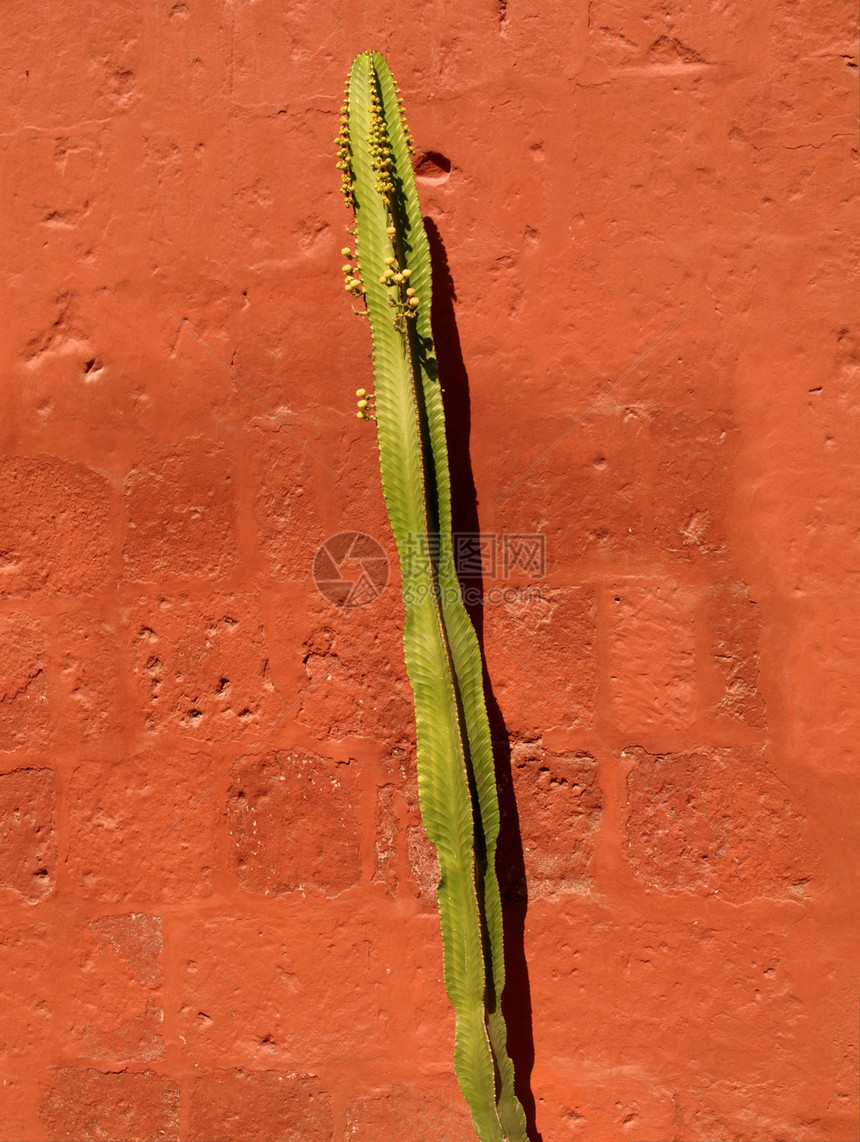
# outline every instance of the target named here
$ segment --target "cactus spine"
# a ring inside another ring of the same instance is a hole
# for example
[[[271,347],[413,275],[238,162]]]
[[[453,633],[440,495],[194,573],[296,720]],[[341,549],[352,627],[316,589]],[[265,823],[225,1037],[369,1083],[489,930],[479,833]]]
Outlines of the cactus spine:
[[[355,252],[345,247],[345,290],[364,302],[371,332],[375,393],[359,395],[358,417],[376,420],[384,497],[401,564],[405,608],[404,653],[415,705],[419,799],[424,827],[437,852],[440,866],[438,898],[442,935],[445,985],[456,1015],[455,1070],[480,1142],[527,1142],[525,1115],[516,1096],[501,1007],[504,967],[501,902],[494,864],[499,826],[499,808],[478,638],[464,607],[455,568],[451,530],[451,494],[443,407],[430,323],[431,263],[411,162],[412,142],[403,116],[402,101],[386,61],[378,52],[365,52],[357,56],[349,75],[337,144],[344,197],[355,218]]]

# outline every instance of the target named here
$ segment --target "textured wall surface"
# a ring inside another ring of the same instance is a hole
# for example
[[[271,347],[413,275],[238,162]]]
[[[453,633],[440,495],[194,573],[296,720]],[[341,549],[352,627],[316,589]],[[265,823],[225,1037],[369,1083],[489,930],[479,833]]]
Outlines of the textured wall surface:
[[[345,222],[332,146],[347,67],[360,49],[385,51],[406,96],[438,271],[434,314],[450,417],[459,532],[484,532],[481,622],[506,820],[501,872],[507,906],[510,1034],[536,1141],[857,1139],[858,637],[858,172],[856,6],[844,0],[654,4],[635,0],[440,0],[397,7],[353,0],[74,0],[66,5],[6,0],[0,51],[4,234],[0,409],[0,1126],[1,1139],[184,1139],[332,1142],[468,1142],[472,1130],[452,1072],[452,1018],[442,986],[433,861],[417,815],[411,699],[402,664],[398,575],[364,607],[336,608],[313,585],[313,554],[331,535],[359,530],[390,550],[371,426],[355,420],[354,389],[370,381],[366,327],[351,315],[340,272]],[[359,581],[362,558],[334,560],[345,583]]]

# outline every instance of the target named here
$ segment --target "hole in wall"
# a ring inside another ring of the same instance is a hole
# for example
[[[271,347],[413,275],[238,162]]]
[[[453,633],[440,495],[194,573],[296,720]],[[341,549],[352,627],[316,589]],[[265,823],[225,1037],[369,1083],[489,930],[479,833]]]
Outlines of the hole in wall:
[[[102,370],[104,366],[100,358],[95,357],[84,362],[83,369],[83,376],[91,380],[95,379]]]
[[[448,180],[452,168],[451,160],[439,152],[431,151],[426,151],[416,157],[414,168],[415,178],[428,183],[440,184]]]

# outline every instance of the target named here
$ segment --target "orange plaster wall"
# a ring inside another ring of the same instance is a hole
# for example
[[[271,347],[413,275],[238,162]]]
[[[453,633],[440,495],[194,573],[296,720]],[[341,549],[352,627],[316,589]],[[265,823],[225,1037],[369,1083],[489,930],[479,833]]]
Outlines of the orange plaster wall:
[[[857,1136],[857,521],[857,8],[849,3],[440,2],[409,4],[188,0],[24,2],[5,3],[2,35],[3,291],[0,486],[0,1131],[3,1139],[197,1139],[330,1142],[467,1142],[472,1130],[452,1073],[452,1018],[442,986],[432,860],[417,819],[411,701],[402,663],[397,578],[367,607],[337,610],[313,586],[313,554],[330,535],[358,529],[391,551],[371,427],[354,419],[354,388],[371,387],[366,327],[350,314],[340,274],[345,221],[332,154],[343,82],[356,51],[384,50],[403,89],[415,139],[437,266],[434,316],[449,414],[459,529],[491,535],[482,622],[506,823],[500,870],[507,905],[509,1026],[534,1140],[845,1140]],[[546,569],[503,568],[499,554],[512,535],[544,536]]]

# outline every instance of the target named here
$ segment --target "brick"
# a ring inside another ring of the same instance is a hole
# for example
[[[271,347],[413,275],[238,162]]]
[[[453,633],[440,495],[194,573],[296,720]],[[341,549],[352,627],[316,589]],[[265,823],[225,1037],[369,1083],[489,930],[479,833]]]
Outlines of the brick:
[[[484,612],[484,645],[489,675],[493,682],[493,691],[510,732],[518,738],[534,740],[548,727],[580,721],[593,725],[597,683],[595,646],[597,607],[592,587],[551,589],[543,586],[540,599],[486,608]]]
[[[756,29],[753,14],[744,9],[734,10],[719,29],[712,29],[705,14],[693,6],[679,10],[673,23],[671,35],[662,34],[662,29],[655,27],[651,18],[651,10],[644,0],[621,6],[610,0],[595,0],[593,18],[589,25],[593,30],[591,41],[596,55],[611,66],[662,66],[669,70],[698,65],[714,51],[725,52],[739,39],[747,39]],[[752,44],[744,42],[741,47],[745,64],[754,60]],[[627,125],[628,130],[635,125],[636,117],[632,116]]]
[[[36,458],[7,458],[0,461],[0,516],[3,520],[3,537],[0,552],[0,597],[27,596],[39,591],[55,594],[90,594],[102,588],[110,568],[114,551],[111,522],[115,510],[112,494],[106,479],[90,467],[48,456]]]
[[[0,631],[0,752],[11,752],[24,746],[37,747],[46,743],[49,726],[49,695],[48,680],[51,675],[43,631],[35,621],[24,615],[15,614],[5,616]]]
[[[330,1142],[334,1138],[331,1095],[323,1090],[316,1076],[270,1071],[249,1071],[238,1068],[209,1072],[193,1080],[190,1090],[189,1126],[188,1142],[244,1142],[251,1138],[263,1142],[282,1142],[305,1138],[309,1142]]]
[[[144,985],[152,985],[161,981],[163,974],[158,961],[163,948],[160,916],[142,913],[128,913],[126,914],[104,916],[90,923],[89,928],[96,938],[102,956],[111,954],[129,966],[137,983]]]
[[[52,641],[55,656],[57,685],[63,690],[67,710],[80,735],[86,739],[100,739],[121,734],[127,722],[122,684],[122,651],[121,642],[114,626],[92,615],[76,615],[61,618],[52,623]],[[72,727],[64,726],[66,733]]]
[[[384,924],[369,909],[320,907],[309,894],[281,898],[271,915],[197,917],[173,932],[172,945],[179,971],[173,992],[178,1010],[169,1015],[195,1061],[218,1069],[226,1058],[246,1069],[286,1071],[324,1068],[334,1074],[341,1067],[373,1067],[389,1051],[391,1038],[408,1036],[417,1066],[429,1059],[451,1032],[441,977],[437,918],[428,918],[428,925],[388,913]],[[398,997],[400,979],[411,979],[419,997],[410,1009],[401,1009]],[[368,1003],[368,988],[375,998]]]
[[[0,886],[13,891],[30,903],[41,901],[53,890],[57,868],[58,854],[54,820],[55,802],[55,779],[52,769],[17,769],[0,775],[0,848],[4,855],[0,871]]]
[[[369,606],[339,613],[326,604],[326,610],[339,618],[326,616],[314,628],[305,641],[304,667],[309,680],[295,718],[320,740],[340,740],[351,737],[365,737],[384,741],[414,737],[414,706],[404,664],[402,644],[402,606],[397,591],[390,587]]]
[[[724,557],[728,552],[726,511],[731,501],[729,478],[729,463],[733,455],[733,444],[738,432],[730,412],[716,411],[700,417],[674,410],[671,414],[652,418],[649,425],[650,443],[657,463],[651,493],[651,513],[654,541],[660,550],[687,559]]]
[[[132,1062],[150,1062],[162,1060],[165,1055],[163,1032],[163,1010],[152,997],[146,997],[141,1004],[126,1003],[125,1007],[141,1008],[138,1013],[124,1017],[117,1012],[106,1012],[102,1004],[92,1015],[98,1022],[85,1024],[82,1028],[77,1028],[67,1042],[76,1055],[95,1060],[108,1060],[113,1064]]]
[[[454,1030],[453,1012],[442,983],[442,955],[438,916],[386,905],[384,918],[371,907],[317,901],[299,896],[282,899],[252,916],[222,915],[189,918],[173,928],[170,940],[177,970],[172,1008],[165,1011],[166,1021],[185,1042],[183,1048],[201,1067],[219,1069],[229,1057],[233,1066],[250,1070],[295,1071],[360,1076],[355,1082],[344,1076],[342,1089],[364,1093],[397,1077],[433,1072],[442,1058],[450,1070]]]
[[[752,1083],[738,1074],[726,1079],[709,1082],[691,1098],[688,1093],[677,1098],[676,1127],[688,1137],[739,1139],[801,1139],[809,1142],[850,1136],[849,1131],[856,1131],[856,1126],[843,1116],[844,1129],[841,1133],[838,1114],[833,1113],[832,1103],[819,1118],[811,1109],[816,1100],[803,1077],[801,1089],[806,1101],[806,1106],[796,1104],[798,1087],[792,1084],[792,1097],[787,1098],[784,1085],[764,1078]]]
[[[241,741],[256,736],[274,721],[280,709],[269,674],[269,662],[265,629],[256,602],[247,596],[215,594],[202,603],[183,597],[162,598],[160,603],[140,604],[130,609],[127,621],[128,652],[144,725],[151,733],[175,732],[193,741]]]
[[[143,19],[138,11],[118,11],[116,20],[107,25],[95,27],[83,22],[70,27],[60,51],[34,69],[44,87],[45,97],[51,100],[62,98],[61,93],[68,88],[68,124],[83,123],[91,112],[99,118],[120,113],[131,103],[139,85],[138,73],[142,59],[140,37],[143,33]],[[51,178],[41,174],[39,181],[45,188],[28,198],[22,207],[42,198],[62,199],[72,191],[61,186],[54,189],[53,182],[60,182],[64,166],[61,160],[68,140],[64,133],[56,140],[57,160]],[[67,69],[69,54],[91,50],[97,63],[89,74],[79,82],[71,83]],[[28,25],[26,42],[33,51],[51,30],[50,18]],[[102,220],[96,208],[107,195],[107,189],[100,180],[96,185],[88,179],[83,185],[92,197],[97,219]],[[132,98],[127,101],[122,99],[123,93]],[[54,244],[59,245],[61,240],[55,237]],[[93,159],[85,152],[85,158]]]
[[[267,755],[247,757],[232,773],[227,796],[227,818],[238,879],[247,891],[276,896],[314,887],[333,897],[358,883],[362,873],[361,840],[356,808],[359,798],[359,780],[356,763],[339,764],[305,751],[277,751]]]
[[[540,444],[534,449],[537,466],[500,502],[496,528],[508,532],[542,531],[546,539],[548,568],[563,567],[575,559],[635,556],[647,547],[686,560],[724,558],[728,552],[726,506],[730,499],[729,467],[738,430],[729,411],[710,411],[704,413],[640,404],[621,405],[607,398],[578,423],[575,415],[564,426],[576,428],[543,458]],[[556,442],[562,434],[557,417],[546,430],[546,449]],[[498,478],[500,496],[512,485],[512,477],[506,469]],[[498,451],[505,456],[517,453],[513,439]],[[675,380],[669,390],[668,399],[677,399]]]
[[[694,723],[697,707],[695,615],[696,593],[667,577],[657,579],[637,579],[617,580],[610,584],[608,601],[610,629],[608,640],[610,672],[609,687],[614,723],[624,732],[684,730]]]
[[[531,460],[518,465],[513,473],[507,460],[498,476],[498,496],[505,496],[497,510],[497,530],[504,534],[540,532],[545,535],[548,574],[551,582],[559,569],[587,556],[632,551],[642,543],[644,525],[642,503],[643,476],[636,456],[643,425],[639,412],[609,403],[601,405],[581,423],[576,423],[591,403],[586,399],[578,412],[546,418],[541,439],[534,437],[529,449]],[[497,454],[505,458],[522,454],[521,434],[502,443]],[[557,443],[563,432],[575,424],[572,432],[544,457],[543,453]],[[505,495],[519,477],[525,477]],[[529,462],[537,465],[529,472]]]
[[[416,1088],[398,1084],[386,1092],[363,1098],[347,1107],[344,1142],[375,1142],[379,1139],[407,1139],[411,1142],[472,1142],[475,1136],[468,1107],[452,1077],[424,1076]]]
[[[435,913],[440,872],[440,868],[435,848],[427,836],[421,821],[415,752],[396,748],[384,763],[396,777],[407,813],[406,842],[406,854],[410,877],[410,886],[422,907]]]
[[[752,728],[765,729],[767,724],[765,701],[758,689],[759,673],[759,646],[762,621],[757,605],[750,599],[748,589],[742,581],[729,584],[722,584],[715,588],[711,605],[712,614],[711,625],[712,654],[721,678],[723,691],[715,710],[718,717],[744,723]]]
[[[407,853],[412,883],[419,899],[424,906],[430,908],[435,907],[439,880],[441,873],[438,859],[435,849],[421,824],[408,826],[406,835],[407,843]]]
[[[860,711],[856,696],[860,689],[860,626],[851,612],[842,609],[843,595],[810,599],[799,613],[794,655],[785,666],[791,673],[791,687],[797,717],[805,728],[803,746],[806,763],[820,773],[851,776],[856,771],[860,749]]]
[[[115,1064],[126,1062],[150,1062],[164,1058],[163,1018],[162,1001],[159,992],[163,977],[158,959],[162,950],[161,917],[140,912],[127,912],[121,915],[99,917],[78,933],[69,956],[75,972],[69,1029],[65,1030],[64,1041],[72,1054]]]
[[[174,444],[159,458],[134,468],[126,478],[125,493],[128,524],[123,553],[128,577],[135,581],[160,583],[178,579],[217,580],[228,574],[235,564],[237,543],[234,466],[231,456],[219,443],[199,438]]]
[[[532,1079],[533,1087],[542,1091],[538,1119],[543,1138],[600,1139],[660,1140],[678,1137],[676,1126],[676,1094],[670,1083],[663,1083],[645,1067],[624,1066],[624,1081],[620,1085],[616,1076],[607,1073],[611,1067],[577,1055],[575,1060],[563,1059],[550,1069],[537,1065]]]
[[[284,433],[261,433],[260,447],[254,451],[252,461],[255,487],[254,512],[257,524],[258,540],[267,571],[272,577],[310,581],[315,553],[328,537],[321,523],[316,488],[316,462]]]
[[[631,768],[627,781],[627,802],[624,823],[629,858],[636,877],[664,892],[712,894],[736,904],[762,897],[780,900],[802,899],[818,870],[818,859],[803,817],[798,812],[789,791],[768,768],[761,749],[708,747],[684,753],[652,754],[640,748],[628,747],[621,756]]]
[[[163,1014],[158,993],[162,978],[159,960],[163,945],[160,917],[152,914],[126,913],[103,916],[90,922],[74,949],[76,963],[70,1029],[64,1037],[71,1051],[78,1056],[118,1063],[130,1061],[155,1061],[164,1057]]]
[[[396,790],[393,785],[387,784],[377,788],[375,820],[375,865],[372,880],[376,883],[384,884],[391,893],[396,892],[398,883],[397,852],[397,841],[400,829],[395,807],[396,803]]]
[[[91,1142],[108,1139],[112,1142],[148,1142],[152,1139],[179,1140],[179,1087],[168,1078],[150,1071],[107,1073],[92,1068],[58,1067],[43,1085],[40,1107],[41,1119],[54,1142]]]
[[[13,1076],[7,1072],[2,1078],[3,1092],[3,1137],[11,1140],[40,1139],[44,1138],[44,1130],[40,1128],[37,1133],[33,1130],[34,1108],[38,1106],[39,1095],[36,1069],[31,1067],[25,1076]]]
[[[216,859],[216,822],[220,804],[219,797],[206,794],[230,766],[221,756],[156,751],[135,757],[119,757],[81,762],[73,772],[69,792],[69,869],[79,892],[86,897],[96,897],[106,904],[126,904],[134,908],[161,901],[178,901],[204,898],[212,894],[212,880]]]
[[[16,1060],[23,1060],[28,1067],[50,1038],[55,1026],[56,997],[49,985],[55,976],[58,959],[64,952],[63,941],[55,926],[36,922],[21,915],[19,907],[16,915],[7,918],[0,929],[0,1009],[4,1013],[0,1028],[0,1054],[8,1070]],[[4,1106],[3,1127],[7,1126]]]
[[[596,758],[585,752],[561,754],[543,748],[539,742],[516,742],[511,749],[511,769],[518,821],[518,834],[522,844],[527,892],[530,900],[565,892],[586,892],[591,884],[590,868],[594,850],[594,835],[602,817],[603,803]],[[516,886],[511,880],[517,862],[507,861],[502,847],[497,864],[503,896],[516,895]],[[502,841],[514,824],[506,816],[502,824]],[[505,804],[503,789],[499,799]]]
[[[796,955],[809,944],[810,932],[798,906],[754,904],[738,910],[718,901],[687,903],[681,912],[653,890],[636,905],[571,895],[560,905],[530,907],[527,938],[530,963],[541,963],[540,973],[530,973],[537,1065],[533,1081],[551,1111],[566,1105],[586,1120],[576,1124],[588,1138],[624,1137],[617,1127],[632,1113],[630,1138],[757,1138],[838,1137],[808,1129],[808,1117],[832,1101],[834,1091],[847,1089],[849,1069],[820,1094],[819,1064],[833,1076],[856,1021],[856,1000],[842,1018],[829,1008],[821,1024],[812,1016],[813,997],[833,985],[795,973]],[[734,1089],[734,1098],[719,1098],[729,1131],[700,1128],[697,1113],[713,1102],[710,1090],[723,1084]],[[768,1129],[750,1129],[736,1123],[748,1110],[761,1116]],[[793,1128],[769,1132],[780,1114]],[[630,1084],[617,1083],[617,1068],[632,1078]],[[554,1135],[539,1110],[543,1134]],[[577,1011],[576,1028],[571,1026],[571,1009]]]

